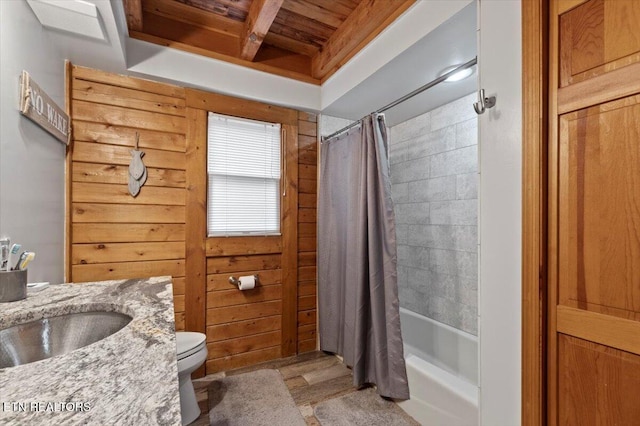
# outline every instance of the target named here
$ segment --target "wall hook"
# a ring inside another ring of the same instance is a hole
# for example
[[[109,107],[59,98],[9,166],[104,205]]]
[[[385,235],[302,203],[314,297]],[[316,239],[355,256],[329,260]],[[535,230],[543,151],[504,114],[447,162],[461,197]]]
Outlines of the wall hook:
[[[479,97],[479,101],[474,103],[473,105],[475,112],[479,115],[484,113],[486,109],[489,109],[495,106],[496,102],[496,97],[494,96],[489,97],[485,97],[485,93],[484,89],[480,89],[478,93]]]

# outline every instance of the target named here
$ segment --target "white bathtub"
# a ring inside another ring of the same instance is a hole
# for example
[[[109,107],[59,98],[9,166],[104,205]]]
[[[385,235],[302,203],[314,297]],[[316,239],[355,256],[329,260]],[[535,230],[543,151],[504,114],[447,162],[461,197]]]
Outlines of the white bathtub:
[[[477,337],[400,307],[400,313],[406,363],[411,399],[398,404],[411,416],[425,426],[469,426],[478,424],[478,360]]]

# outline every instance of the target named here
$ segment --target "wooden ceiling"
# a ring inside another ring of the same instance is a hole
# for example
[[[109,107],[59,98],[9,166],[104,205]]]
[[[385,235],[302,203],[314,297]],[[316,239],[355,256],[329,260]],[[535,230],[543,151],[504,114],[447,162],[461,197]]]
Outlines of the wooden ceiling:
[[[328,78],[417,0],[123,0],[130,37],[187,51],[310,83],[320,84]]]

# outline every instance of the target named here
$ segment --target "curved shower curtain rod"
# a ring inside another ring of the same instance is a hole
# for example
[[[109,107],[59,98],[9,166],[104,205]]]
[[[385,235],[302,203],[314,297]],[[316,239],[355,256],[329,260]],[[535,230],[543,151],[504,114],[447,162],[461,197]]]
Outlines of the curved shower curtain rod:
[[[477,64],[477,56],[471,60],[457,67],[420,87],[406,95],[392,102],[373,112],[374,113],[381,113],[388,110],[405,101],[423,92],[428,89],[433,87],[447,79],[447,78],[460,71],[471,67]],[[322,137],[322,142],[323,142],[348,130],[358,125],[361,120],[358,120],[327,136]]]

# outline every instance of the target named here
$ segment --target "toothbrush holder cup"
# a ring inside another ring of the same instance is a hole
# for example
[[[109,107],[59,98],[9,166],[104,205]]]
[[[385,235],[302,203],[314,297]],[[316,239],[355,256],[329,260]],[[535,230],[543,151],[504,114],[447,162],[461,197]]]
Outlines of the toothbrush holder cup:
[[[13,271],[0,271],[0,303],[5,302],[11,302],[21,300],[27,298],[27,270],[17,270]]]

